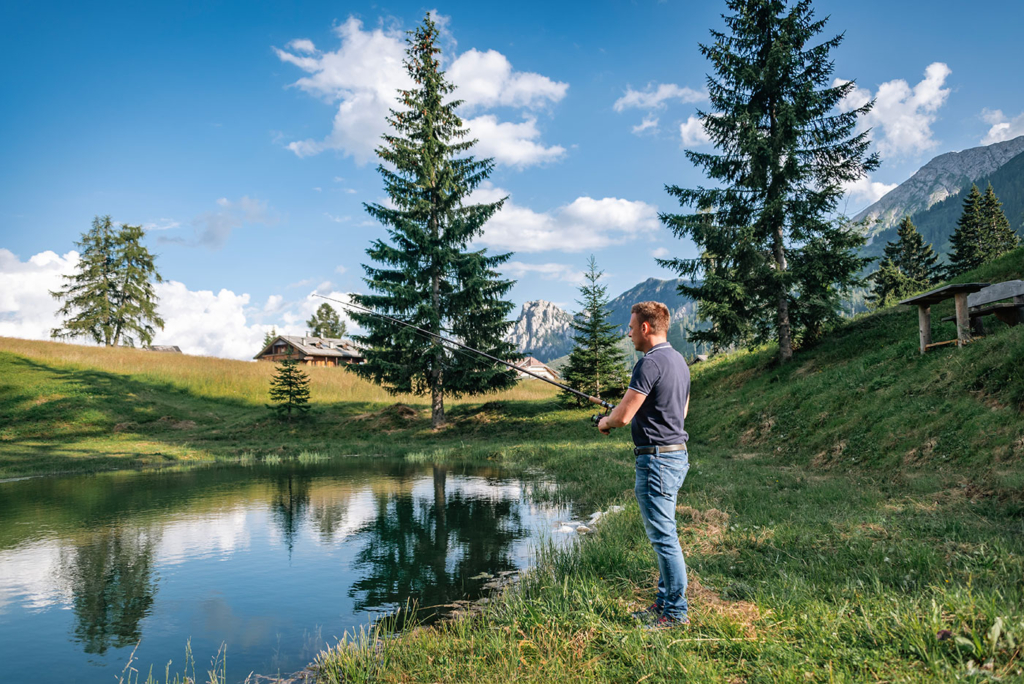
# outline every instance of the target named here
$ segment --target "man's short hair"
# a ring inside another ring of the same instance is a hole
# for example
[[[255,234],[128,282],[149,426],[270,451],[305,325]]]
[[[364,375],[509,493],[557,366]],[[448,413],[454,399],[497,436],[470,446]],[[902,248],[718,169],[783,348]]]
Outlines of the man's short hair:
[[[638,325],[647,322],[654,333],[667,333],[670,321],[670,316],[668,307],[663,303],[655,301],[645,301],[633,305],[631,309],[631,313],[637,316]]]

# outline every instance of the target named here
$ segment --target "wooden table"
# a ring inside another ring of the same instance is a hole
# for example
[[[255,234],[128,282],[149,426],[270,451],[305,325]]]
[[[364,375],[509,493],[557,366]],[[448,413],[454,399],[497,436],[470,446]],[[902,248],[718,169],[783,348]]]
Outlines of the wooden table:
[[[929,348],[955,343],[959,348],[972,340],[967,299],[968,295],[987,287],[989,283],[967,283],[948,285],[917,296],[900,301],[900,305],[917,305],[919,315],[920,353],[924,354]],[[942,342],[932,343],[931,338],[931,321],[930,312],[931,306],[952,297],[955,303],[955,317],[957,329],[957,339]]]

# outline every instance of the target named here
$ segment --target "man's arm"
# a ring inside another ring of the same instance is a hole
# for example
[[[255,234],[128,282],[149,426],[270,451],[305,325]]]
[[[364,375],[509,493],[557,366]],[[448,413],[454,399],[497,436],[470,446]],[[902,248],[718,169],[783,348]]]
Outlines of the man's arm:
[[[608,416],[603,417],[598,425],[599,431],[608,436],[611,429],[622,427],[630,423],[632,419],[643,403],[647,396],[632,389],[627,389],[624,398]]]

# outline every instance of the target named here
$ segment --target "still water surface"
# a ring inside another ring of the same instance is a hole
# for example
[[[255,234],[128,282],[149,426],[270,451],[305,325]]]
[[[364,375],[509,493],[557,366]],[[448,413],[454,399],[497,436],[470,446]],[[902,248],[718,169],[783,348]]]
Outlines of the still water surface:
[[[203,671],[222,643],[226,644],[229,681],[242,681],[248,673],[274,674],[298,671],[345,632],[368,624],[413,599],[427,607],[480,597],[485,576],[528,566],[539,538],[551,538],[556,522],[569,516],[566,507],[537,501],[531,494],[548,484],[486,468],[441,466],[381,460],[346,459],[320,464],[207,468],[173,472],[125,472],[0,483],[0,652],[6,681],[115,682],[136,643],[136,666],[163,676],[166,663],[173,660],[171,672],[181,671],[186,641],[190,639],[198,671]]]

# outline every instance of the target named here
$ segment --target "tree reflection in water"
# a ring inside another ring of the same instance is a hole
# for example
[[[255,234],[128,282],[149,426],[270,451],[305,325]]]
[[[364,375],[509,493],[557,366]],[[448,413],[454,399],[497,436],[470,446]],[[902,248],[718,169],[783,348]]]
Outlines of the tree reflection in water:
[[[74,638],[81,643],[86,654],[104,654],[109,647],[120,648],[137,643],[141,637],[140,622],[151,610],[156,590],[152,575],[155,541],[147,531],[134,527],[117,525],[102,528],[79,545],[67,548],[63,553],[61,569],[71,589],[75,617]]]
[[[439,608],[457,599],[478,598],[486,579],[479,577],[482,573],[492,574],[517,568],[511,553],[513,544],[529,535],[518,511],[518,500],[513,498],[479,497],[457,491],[446,493],[447,467],[433,466],[433,499],[417,499],[409,492],[388,493],[376,496],[376,516],[360,529],[359,537],[366,542],[357,555],[356,566],[363,572],[350,589],[357,610],[399,610],[399,627],[407,616],[405,609],[407,602],[419,605],[418,618],[428,622],[444,611]]]

